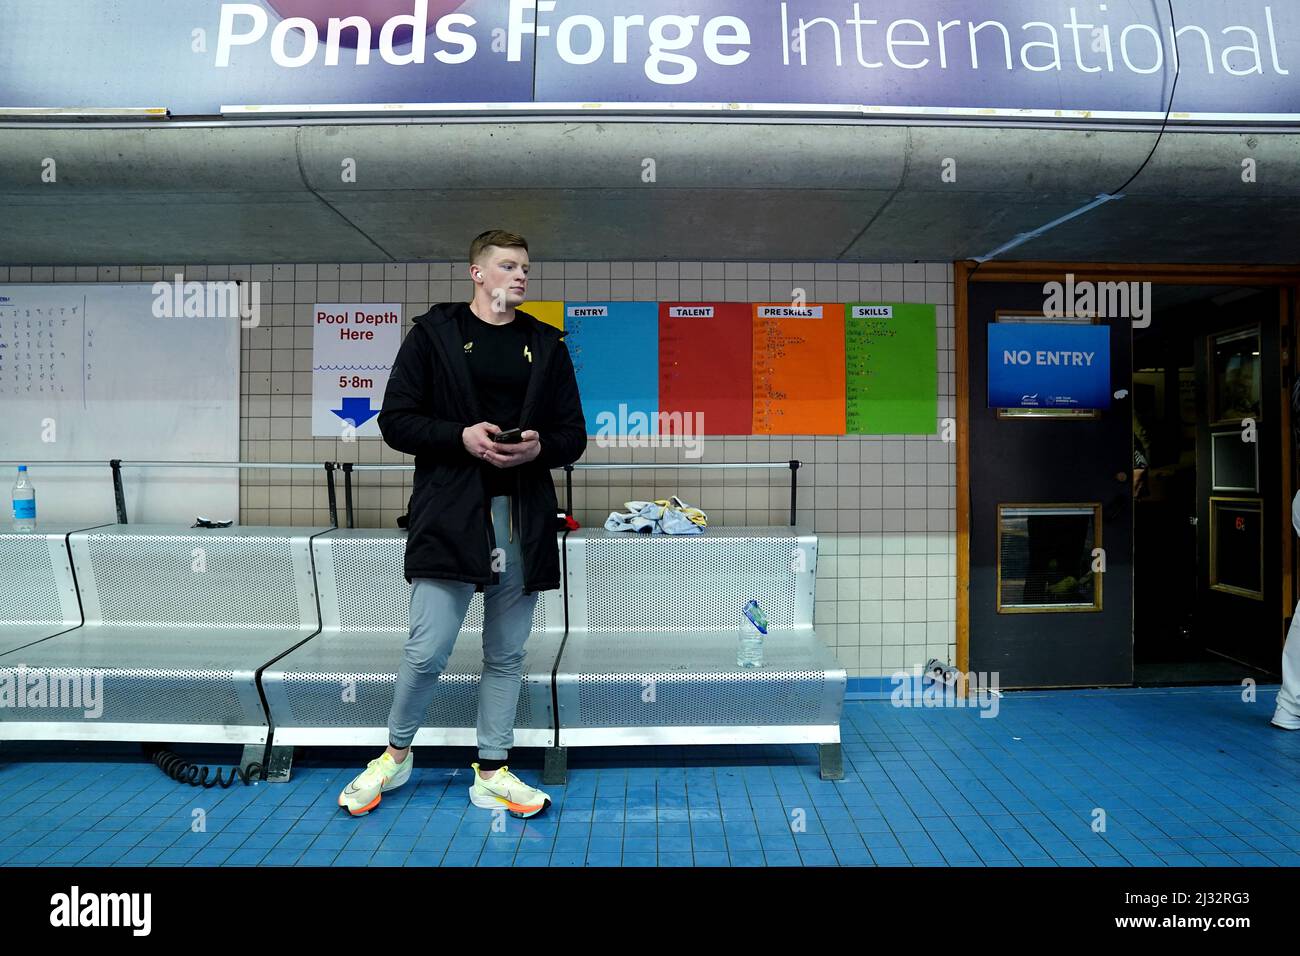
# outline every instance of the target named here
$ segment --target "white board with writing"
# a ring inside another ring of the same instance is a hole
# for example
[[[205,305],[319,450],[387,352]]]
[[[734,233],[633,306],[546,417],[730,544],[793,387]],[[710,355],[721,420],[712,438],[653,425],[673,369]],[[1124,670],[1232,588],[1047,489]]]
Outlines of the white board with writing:
[[[239,317],[173,317],[151,284],[68,284],[0,284],[0,460],[23,459],[37,492],[37,526],[116,521],[109,459],[191,462],[239,460]],[[191,524],[196,515],[238,521],[239,480],[236,468],[147,468],[122,465],[128,521]],[[103,469],[55,467],[47,462],[104,460]],[[0,485],[12,486],[17,469],[8,465],[0,475]],[[11,516],[6,489],[0,523],[7,528]]]

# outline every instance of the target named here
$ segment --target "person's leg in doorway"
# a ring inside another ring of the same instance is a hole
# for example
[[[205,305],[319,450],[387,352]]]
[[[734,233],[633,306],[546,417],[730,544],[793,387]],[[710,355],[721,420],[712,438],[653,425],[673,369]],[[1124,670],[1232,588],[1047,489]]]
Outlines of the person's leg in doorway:
[[[1283,649],[1282,674],[1283,678],[1276,702],[1275,713],[1271,721],[1273,726],[1287,730],[1300,730],[1300,605],[1297,604]],[[1300,536],[1300,490],[1292,499],[1291,511],[1293,530]],[[1300,382],[1298,380],[1293,400],[1300,395]]]
[[[1300,730],[1300,605],[1297,605],[1283,650],[1282,669],[1282,684],[1278,693],[1274,715],[1271,722],[1274,726],[1288,730]]]
[[[511,500],[507,497],[492,498],[492,516],[498,553],[494,555],[500,583],[484,588],[483,668],[479,690],[477,734],[479,760],[472,765],[476,775],[469,792],[473,805],[489,809],[503,808],[515,816],[530,817],[546,809],[550,802],[548,794],[524,783],[510,771],[506,763],[513,740],[513,729],[525,666],[525,643],[530,634],[538,593],[523,594],[523,573],[519,534],[510,515]]]
[[[384,753],[368,764],[366,769],[345,787],[339,798],[339,805],[347,808],[352,815],[364,815],[380,803],[383,793],[404,784],[409,778],[413,763],[410,745],[435,692],[438,679],[446,666],[474,592],[474,585],[464,582],[413,577],[410,604],[410,635],[405,643],[389,715],[388,732],[389,744]]]

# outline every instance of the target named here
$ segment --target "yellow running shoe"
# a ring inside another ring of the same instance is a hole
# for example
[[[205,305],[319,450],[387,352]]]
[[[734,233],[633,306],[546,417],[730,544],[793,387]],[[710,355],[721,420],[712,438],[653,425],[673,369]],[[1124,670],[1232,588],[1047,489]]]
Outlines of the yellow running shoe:
[[[338,800],[339,806],[346,808],[352,816],[365,815],[382,801],[382,793],[401,786],[409,779],[413,765],[413,751],[409,751],[404,761],[399,765],[386,750],[380,757],[369,762],[366,769],[349,783],[340,794]]]
[[[513,817],[529,818],[545,810],[552,803],[549,795],[524,783],[504,766],[498,769],[491,778],[484,778],[480,773],[478,763],[472,763],[476,778],[469,789],[470,802],[475,806],[487,809],[505,808]]]

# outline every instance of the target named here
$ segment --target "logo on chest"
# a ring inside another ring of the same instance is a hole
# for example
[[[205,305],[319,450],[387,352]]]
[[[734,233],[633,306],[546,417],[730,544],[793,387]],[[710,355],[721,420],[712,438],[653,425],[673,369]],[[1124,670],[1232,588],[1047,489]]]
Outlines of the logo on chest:
[[[523,348],[522,353],[529,363],[531,364],[533,360],[533,355],[529,347],[526,344]],[[463,344],[463,350],[465,354],[472,354],[474,342],[470,341]]]

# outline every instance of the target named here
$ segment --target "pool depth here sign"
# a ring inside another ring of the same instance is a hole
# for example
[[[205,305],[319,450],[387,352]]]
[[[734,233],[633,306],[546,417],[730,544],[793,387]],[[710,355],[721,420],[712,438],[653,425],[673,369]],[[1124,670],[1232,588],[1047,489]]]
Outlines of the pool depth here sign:
[[[313,375],[312,436],[340,438],[349,422],[355,426],[355,437],[380,437],[376,416],[380,411],[385,390],[402,337],[402,306],[398,304],[317,303],[313,308]]]
[[[988,407],[993,408],[1045,408],[1105,409],[1110,406],[1110,331],[1108,326],[1075,322],[1053,323],[1011,323],[992,323],[988,327]]]

